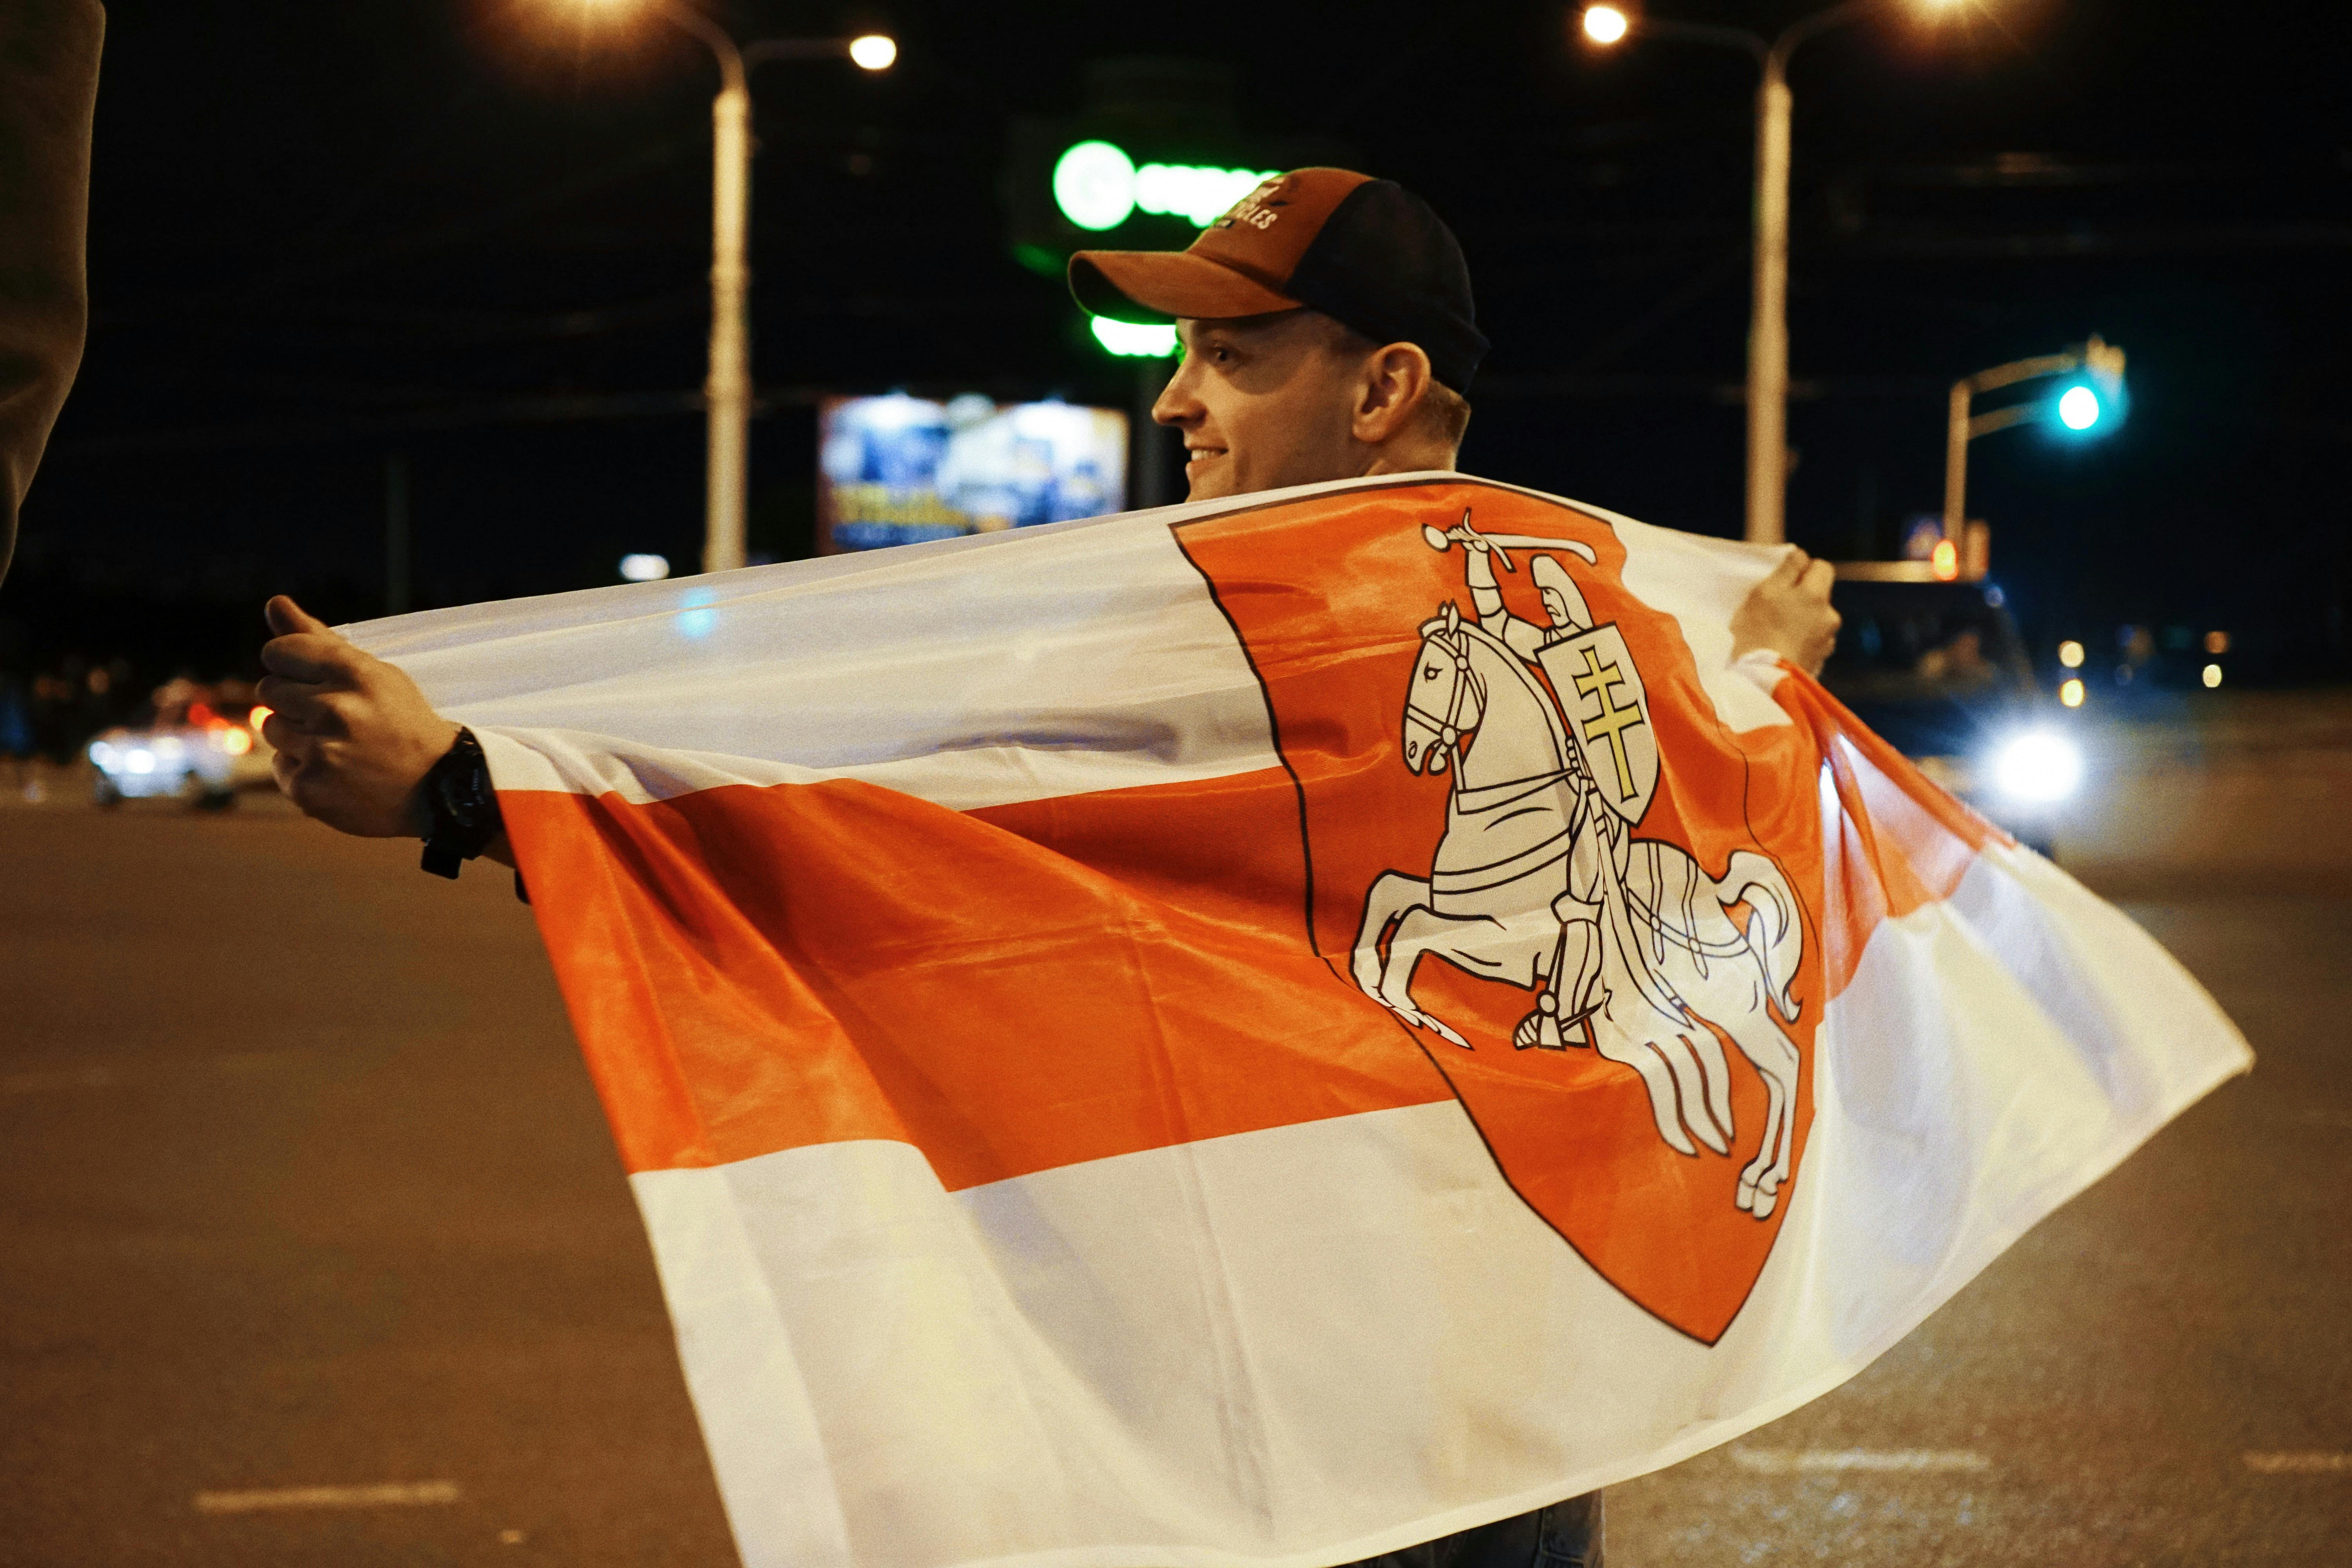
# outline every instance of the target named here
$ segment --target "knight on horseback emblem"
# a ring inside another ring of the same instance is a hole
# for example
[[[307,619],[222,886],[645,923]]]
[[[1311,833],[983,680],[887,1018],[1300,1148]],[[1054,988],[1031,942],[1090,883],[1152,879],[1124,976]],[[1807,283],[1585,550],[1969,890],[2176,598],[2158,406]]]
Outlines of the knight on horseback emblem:
[[[1450,599],[1425,623],[1402,717],[1400,758],[1414,773],[1452,775],[1444,826],[1427,879],[1388,870],[1369,889],[1351,969],[1359,986],[1406,1020],[1468,1050],[1470,1040],[1417,1004],[1411,987],[1421,959],[1435,956],[1475,976],[1535,993],[1510,1042],[1518,1050],[1591,1049],[1641,1075],[1660,1136],[1681,1154],[1729,1153],[1734,1132],[1725,1037],[1753,1065],[1767,1092],[1766,1124],[1759,1151],[1739,1174],[1735,1204],[1761,1220],[1771,1214],[1792,1168],[1800,1053],[1777,1020],[1798,1016],[1791,991],[1805,940],[1798,903],[1778,865],[1756,850],[1734,851],[1721,878],[1711,877],[1680,845],[1634,836],[1657,792],[1661,761],[1645,686],[1620,627],[1597,624],[1561,555],[1597,564],[1595,552],[1576,541],[1480,534],[1466,513],[1456,528],[1422,530],[1431,549],[1462,549],[1475,619]],[[1521,551],[1549,624],[1530,622],[1507,609],[1495,567],[1517,574]]]

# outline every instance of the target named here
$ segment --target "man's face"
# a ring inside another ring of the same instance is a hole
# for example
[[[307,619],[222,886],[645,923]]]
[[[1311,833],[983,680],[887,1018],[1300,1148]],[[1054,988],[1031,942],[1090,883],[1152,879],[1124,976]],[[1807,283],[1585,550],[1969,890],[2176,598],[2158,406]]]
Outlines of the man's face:
[[[1311,311],[1296,310],[1236,320],[1182,320],[1178,324],[1183,361],[1152,409],[1156,421],[1181,429],[1188,453],[1189,500],[1197,500],[1357,476],[1363,471],[1367,454],[1351,434],[1361,365],[1344,347],[1335,324]]]

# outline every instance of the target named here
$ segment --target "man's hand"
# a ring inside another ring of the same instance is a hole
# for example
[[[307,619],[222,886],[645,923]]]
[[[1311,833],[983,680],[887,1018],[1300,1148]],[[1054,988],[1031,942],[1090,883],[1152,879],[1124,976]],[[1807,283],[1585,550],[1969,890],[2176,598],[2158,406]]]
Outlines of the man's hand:
[[[1833,571],[1830,563],[1811,559],[1803,551],[1792,549],[1786,559],[1752,590],[1731,620],[1734,658],[1758,649],[1774,652],[1811,676],[1817,676],[1833,647],[1843,617],[1829,605]]]
[[[360,649],[281,595],[268,601],[264,614],[275,636],[261,652],[267,675],[257,688],[257,700],[272,710],[262,734],[277,751],[272,768],[280,789],[307,815],[347,834],[368,837],[423,837],[426,824],[418,784],[454,742],[460,727],[436,714],[407,674]]]

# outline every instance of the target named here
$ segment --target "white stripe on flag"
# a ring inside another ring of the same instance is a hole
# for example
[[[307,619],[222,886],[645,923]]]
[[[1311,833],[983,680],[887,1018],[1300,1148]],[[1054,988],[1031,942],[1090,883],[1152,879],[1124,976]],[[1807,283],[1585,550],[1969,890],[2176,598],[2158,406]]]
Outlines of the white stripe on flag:
[[[797,769],[858,778],[963,810],[1147,784],[1196,781],[1277,766],[1261,689],[1222,611],[1176,543],[1169,524],[1268,505],[1271,494],[881,552],[413,615],[345,628],[356,643],[407,669],[444,714],[475,726],[627,739],[632,746],[704,753],[728,784],[806,782]],[[1660,529],[1584,506],[1628,543],[1627,585],[1678,623],[1717,718],[1737,731],[1790,723],[1768,692],[1779,674],[1730,662],[1729,615],[1763,568],[1753,548]],[[613,788],[636,802],[701,787],[688,772],[656,776],[606,767],[596,779],[530,763],[514,747],[492,761],[501,788]],[[1311,488],[1323,493],[1398,486],[1403,477]]]
[[[908,552],[887,567],[809,581],[795,563],[551,600],[537,623],[506,605],[426,614],[352,628],[355,641],[407,669],[444,714],[468,724],[606,737],[597,752],[625,735],[632,746],[700,754],[720,778],[612,770],[608,784],[632,799],[662,798],[715,782],[801,782],[803,769],[866,780],[960,809],[1277,767],[1263,694],[1228,622],[1165,526],[1130,520],[1094,530],[1033,537],[1018,551]],[[492,759],[501,787],[584,787],[511,775],[512,757]]]

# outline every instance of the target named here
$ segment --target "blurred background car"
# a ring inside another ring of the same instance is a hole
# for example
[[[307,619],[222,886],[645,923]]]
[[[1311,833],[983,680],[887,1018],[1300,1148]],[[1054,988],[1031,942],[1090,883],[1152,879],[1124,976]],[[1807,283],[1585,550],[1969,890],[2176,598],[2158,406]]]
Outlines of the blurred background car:
[[[2048,857],[2084,787],[2085,757],[2066,710],[2040,686],[2020,634],[1996,586],[1988,583],[1856,579],[1842,574],[1832,589],[1832,603],[1843,618],[1837,644],[1821,676],[1824,685],[1875,731],[1918,763],[1926,774],[2024,843]]]
[[[177,679],[161,687],[132,722],[106,729],[90,741],[87,753],[97,772],[93,795],[100,806],[112,806],[131,798],[175,798],[200,809],[221,809],[234,805],[239,790],[273,784],[270,762],[273,752],[259,731],[269,710],[252,702],[250,689],[235,681],[211,686]]]

